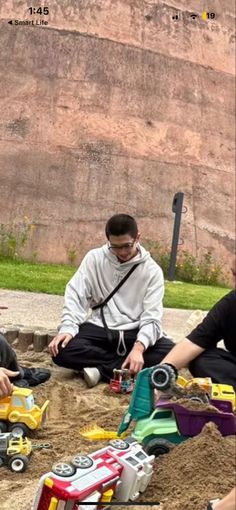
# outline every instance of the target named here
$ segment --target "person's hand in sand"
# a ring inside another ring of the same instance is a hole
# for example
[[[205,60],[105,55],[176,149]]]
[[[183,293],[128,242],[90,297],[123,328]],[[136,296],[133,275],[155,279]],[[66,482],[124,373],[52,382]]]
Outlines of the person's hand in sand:
[[[129,369],[132,374],[136,374],[141,370],[142,370],[144,363],[143,353],[145,350],[145,348],[141,341],[136,341],[132,349],[122,365],[122,369],[127,367],[129,365]]]
[[[9,377],[13,378],[19,375],[19,372],[15,371],[12,371],[2,367],[0,367],[0,398],[2,398],[6,397],[11,394],[13,389],[13,385],[10,380]]]
[[[57,356],[59,351],[59,345],[61,344],[62,348],[65,348],[66,346],[72,338],[72,335],[67,333],[63,333],[55,336],[48,346],[50,354],[53,356]]]
[[[51,373],[49,369],[38,367],[40,368],[34,367],[32,368],[19,365],[16,354],[13,349],[11,345],[4,336],[0,332],[0,398],[3,398],[11,394],[14,388],[13,386],[24,387],[36,386],[45,382],[50,378]]]
[[[234,487],[224,498],[220,500],[216,500],[210,503],[209,502],[208,509],[206,510],[235,510],[236,506],[236,487]]]

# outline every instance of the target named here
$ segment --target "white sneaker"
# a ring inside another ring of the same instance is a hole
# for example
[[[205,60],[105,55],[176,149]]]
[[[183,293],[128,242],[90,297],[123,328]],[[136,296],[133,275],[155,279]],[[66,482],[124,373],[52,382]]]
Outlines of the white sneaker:
[[[96,367],[88,367],[83,369],[84,380],[85,380],[89,388],[96,386],[101,379],[101,375],[99,371]]]

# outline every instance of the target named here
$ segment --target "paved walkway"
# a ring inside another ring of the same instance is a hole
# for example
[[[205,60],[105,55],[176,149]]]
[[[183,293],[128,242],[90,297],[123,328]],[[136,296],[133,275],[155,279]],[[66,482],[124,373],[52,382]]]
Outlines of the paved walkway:
[[[60,321],[63,303],[63,297],[61,296],[36,293],[18,291],[6,290],[0,289],[0,326],[7,325],[19,325],[36,329],[39,327],[55,330]],[[178,341],[186,335],[186,322],[191,314],[192,310],[166,309],[164,311],[164,328],[167,334]],[[4,305],[8,309],[1,309]]]

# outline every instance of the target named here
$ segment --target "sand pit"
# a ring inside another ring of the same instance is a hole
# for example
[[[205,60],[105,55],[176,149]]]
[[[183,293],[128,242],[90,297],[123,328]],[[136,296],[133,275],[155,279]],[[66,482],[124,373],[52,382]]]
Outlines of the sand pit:
[[[33,443],[50,442],[53,446],[48,450],[35,451],[26,472],[18,475],[3,467],[1,469],[1,483],[0,506],[1,510],[30,510],[39,477],[50,469],[53,462],[64,459],[68,459],[75,453],[89,453],[105,445],[106,441],[91,442],[80,436],[80,428],[94,422],[108,429],[116,429],[122,414],[126,409],[129,400],[129,396],[110,394],[106,384],[101,384],[95,388],[88,390],[83,380],[69,371],[53,368],[53,374],[51,380],[35,389],[34,393],[37,403],[41,405],[46,398],[50,398],[50,404],[47,429],[34,434]],[[147,508],[169,510],[205,510],[207,501],[212,497],[224,495],[235,483],[235,437],[222,438],[218,431],[210,424],[198,437],[188,440],[172,450],[169,454],[158,459],[155,464],[155,472],[151,484],[146,492],[139,501],[144,502],[144,506],[131,506],[132,510]],[[47,353],[28,353],[18,355],[25,365],[43,366],[50,366],[51,362]],[[163,505],[152,507],[145,506],[145,501],[160,501]],[[125,507],[114,507],[118,510]]]

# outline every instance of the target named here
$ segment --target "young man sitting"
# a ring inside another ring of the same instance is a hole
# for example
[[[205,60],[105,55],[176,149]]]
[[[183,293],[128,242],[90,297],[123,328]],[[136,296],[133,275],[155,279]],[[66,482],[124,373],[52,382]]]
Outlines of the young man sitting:
[[[57,365],[83,372],[86,381],[89,387],[95,386],[101,379],[108,381],[113,377],[113,368],[129,367],[131,372],[135,374],[143,368],[158,364],[175,344],[163,334],[162,325],[164,283],[162,270],[139,242],[140,235],[134,218],[125,214],[116,214],[109,219],[106,225],[105,231],[108,242],[101,247],[89,251],[81,263],[79,268],[66,287],[62,319],[58,334],[49,345],[49,349],[54,361]],[[112,292],[130,271],[132,271],[126,280],[108,301],[104,302]],[[89,309],[94,307],[93,315],[88,317]]]

